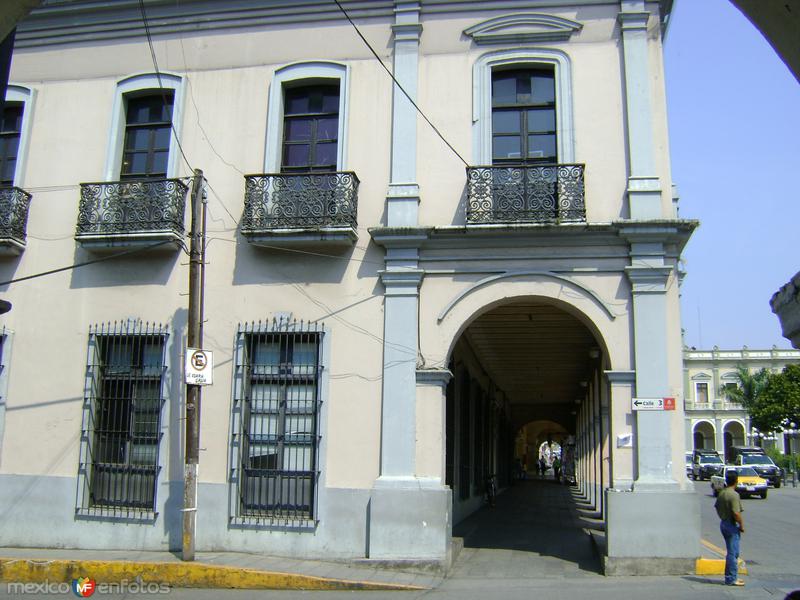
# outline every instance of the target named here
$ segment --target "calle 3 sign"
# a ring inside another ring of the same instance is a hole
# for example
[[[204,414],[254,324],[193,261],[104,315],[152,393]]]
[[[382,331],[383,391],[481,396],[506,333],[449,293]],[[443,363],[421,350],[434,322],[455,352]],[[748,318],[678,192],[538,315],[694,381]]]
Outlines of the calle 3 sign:
[[[654,411],[675,410],[675,398],[632,398],[632,410],[637,411]]]

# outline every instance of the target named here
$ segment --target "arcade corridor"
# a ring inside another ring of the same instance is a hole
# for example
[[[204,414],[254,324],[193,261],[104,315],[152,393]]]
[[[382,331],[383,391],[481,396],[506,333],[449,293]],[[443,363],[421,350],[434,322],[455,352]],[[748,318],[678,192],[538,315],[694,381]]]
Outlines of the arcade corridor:
[[[464,539],[464,547],[453,569],[463,575],[489,577],[555,577],[600,574],[601,564],[588,531],[591,527],[601,532],[603,523],[582,498],[577,487],[557,484],[550,478],[540,479],[535,476],[518,482],[498,495],[495,508],[484,507],[453,527],[453,537]]]

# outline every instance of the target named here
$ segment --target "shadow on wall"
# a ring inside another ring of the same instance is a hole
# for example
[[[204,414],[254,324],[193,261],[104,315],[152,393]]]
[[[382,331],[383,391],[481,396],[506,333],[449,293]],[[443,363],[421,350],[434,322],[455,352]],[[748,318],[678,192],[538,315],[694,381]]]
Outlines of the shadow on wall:
[[[70,288],[73,289],[139,285],[167,285],[180,256],[184,256],[181,250],[169,250],[158,248],[89,265],[72,270]],[[73,259],[74,264],[105,257],[107,255],[93,253],[76,246]],[[126,248],[120,248],[117,252],[124,252]]]
[[[162,520],[170,551],[182,550],[183,466],[184,468],[183,442],[185,435],[185,386],[183,382],[183,359],[186,342],[186,331],[188,319],[188,309],[182,308],[175,311],[170,324],[170,335],[166,355],[170,366],[166,379],[169,387],[165,390],[168,401],[168,408],[166,422],[162,427],[162,432],[166,428],[167,447],[161,450],[168,454],[163,462],[166,466],[165,472],[159,478],[159,493],[167,493],[164,503],[164,515]]]

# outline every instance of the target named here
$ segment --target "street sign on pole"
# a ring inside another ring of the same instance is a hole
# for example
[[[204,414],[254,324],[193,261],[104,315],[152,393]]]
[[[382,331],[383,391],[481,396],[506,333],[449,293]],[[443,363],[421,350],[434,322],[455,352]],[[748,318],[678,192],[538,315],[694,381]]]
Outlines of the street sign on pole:
[[[213,382],[213,353],[209,351],[193,348],[187,348],[185,368],[185,383],[192,385],[211,385]]]
[[[664,410],[664,398],[632,398],[632,410],[637,411],[643,411],[647,410],[652,411],[660,411]]]

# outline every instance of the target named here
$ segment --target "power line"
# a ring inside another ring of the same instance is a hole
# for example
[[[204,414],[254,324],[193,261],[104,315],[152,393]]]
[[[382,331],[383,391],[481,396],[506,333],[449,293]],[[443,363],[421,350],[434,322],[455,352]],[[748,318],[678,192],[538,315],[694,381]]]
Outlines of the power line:
[[[158,65],[157,60],[147,19],[144,4],[144,0],[139,0],[140,10],[153,64],[163,99],[166,105],[166,98],[165,89],[162,82],[161,75]],[[170,117],[170,127],[177,145],[183,159],[190,171],[194,172],[193,168],[188,160],[180,142],[177,132],[175,129],[172,117]]]
[[[136,248],[95,259],[39,273],[10,280],[0,282],[0,286],[16,283],[57,273],[78,268],[89,265],[114,259],[119,257],[136,253],[151,249],[171,242],[173,240],[165,240],[148,246]]]
[[[382,61],[372,46],[366,39],[338,0],[334,1],[348,21],[379,63],[416,110],[445,144],[461,161],[467,167],[471,166],[450,143],[426,115],[399,82],[389,68]]]

